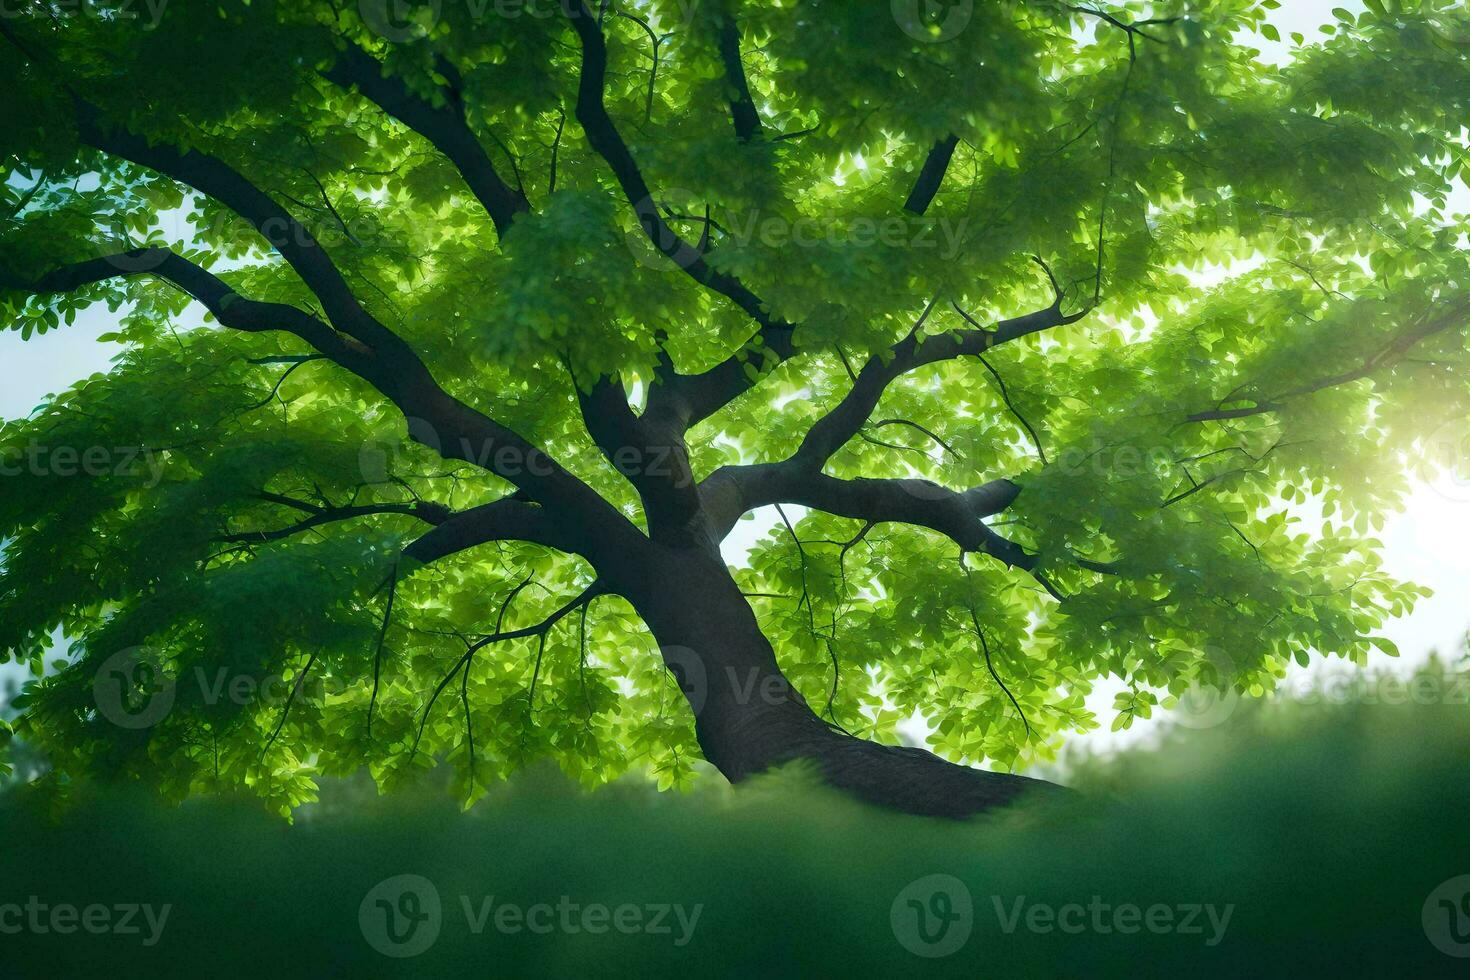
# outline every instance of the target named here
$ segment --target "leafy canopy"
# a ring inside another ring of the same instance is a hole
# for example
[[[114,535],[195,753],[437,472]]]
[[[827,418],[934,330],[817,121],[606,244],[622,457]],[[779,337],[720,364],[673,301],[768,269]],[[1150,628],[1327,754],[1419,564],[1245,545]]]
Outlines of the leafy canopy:
[[[735,359],[746,390],[687,433],[692,474],[788,458],[869,362],[886,364],[904,337],[944,338],[1044,308],[1068,322],[905,372],[825,463],[837,479],[919,477],[955,491],[1009,478],[1022,492],[989,524],[1032,558],[1022,564],[960,551],[935,529],[789,510],[734,571],[796,688],[848,731],[885,740],[915,711],[928,717],[939,754],[1009,766],[1050,755],[1066,735],[1098,725],[1083,699],[1101,677],[1124,679],[1115,726],[1200,683],[1259,693],[1311,652],[1363,661],[1379,625],[1422,594],[1379,570],[1372,536],[1434,444],[1469,415],[1465,222],[1445,212],[1447,194],[1470,170],[1462,126],[1470,107],[1470,17],[1453,1],[1381,0],[1325,29],[1282,68],[1256,59],[1271,0],[1088,7],[1045,2],[954,3],[925,15],[882,3],[617,0],[605,6],[603,99],[663,219],[695,252],[654,248],[621,176],[577,109],[587,46],[555,5],[222,2],[170,4],[153,25],[91,7],[5,21],[0,54],[5,181],[0,188],[0,320],[27,336],[59,329],[98,302],[116,314],[117,367],[56,397],[0,434],[0,654],[33,666],[18,728],[65,774],[102,771],[151,781],[173,795],[245,785],[285,808],[312,797],[313,777],[369,768],[385,785],[447,758],[466,800],[526,761],[547,756],[589,783],[647,766],[666,784],[685,782],[698,755],[688,708],[633,607],[617,596],[590,598],[546,630],[484,649],[447,682],[475,638],[541,623],[596,579],[589,562],[547,545],[505,539],[409,569],[399,557],[434,522],[517,489],[490,468],[444,456],[376,386],[287,332],[235,327],[255,302],[338,318],[274,239],[214,195],[137,160],[155,148],[227,163],[321,244],[355,302],[414,349],[444,389],[540,448],[640,524],[640,499],[585,431],[576,386],[617,376],[640,408],[667,366],[691,376]],[[161,275],[157,252],[66,290],[34,288],[51,271],[139,246],[163,246],[228,286],[224,302]],[[118,726],[99,705],[98,677],[122,665],[127,710],[169,678],[171,709],[148,727]],[[141,133],[135,154],[99,150],[92,131]],[[946,142],[953,149],[930,201],[912,199]],[[392,98],[418,106],[453,132],[405,123]],[[42,659],[59,630],[71,643],[67,664],[46,672]],[[750,288],[754,307],[733,301],[726,280]]]

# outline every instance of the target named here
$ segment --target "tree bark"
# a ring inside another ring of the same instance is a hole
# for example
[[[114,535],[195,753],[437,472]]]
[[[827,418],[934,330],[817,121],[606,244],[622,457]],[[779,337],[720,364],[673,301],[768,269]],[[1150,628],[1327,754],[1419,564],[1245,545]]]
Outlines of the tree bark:
[[[1008,803],[1026,791],[1060,789],[1042,780],[955,765],[919,748],[882,745],[843,733],[820,718],[782,674],[771,645],[720,556],[702,549],[661,549],[615,588],[631,601],[649,627],[695,715],[697,739],[707,760],[734,784],[774,767],[799,760],[811,763],[827,783],[869,803],[914,814],[960,819]]]

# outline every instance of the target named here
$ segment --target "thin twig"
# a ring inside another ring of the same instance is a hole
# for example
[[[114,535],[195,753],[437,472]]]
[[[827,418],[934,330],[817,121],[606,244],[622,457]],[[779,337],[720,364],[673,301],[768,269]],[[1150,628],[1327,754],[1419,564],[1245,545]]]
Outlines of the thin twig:
[[[996,382],[1003,400],[1007,407],[1027,432],[1037,451],[1041,464],[1047,465],[1048,461],[1044,448],[1036,431],[1026,418],[1017,408],[1010,397],[1007,387],[1001,375],[981,354],[975,354],[976,358],[992,376]]]
[[[1026,715],[1018,701],[996,671],[992,661],[988,643],[983,629],[980,624],[974,602],[974,592],[970,569],[965,560],[965,553],[961,549],[960,562],[965,575],[967,590],[967,608],[980,645],[986,667],[990,675],[1005,694],[1015,708],[1023,723],[1029,740],[1033,734]]]

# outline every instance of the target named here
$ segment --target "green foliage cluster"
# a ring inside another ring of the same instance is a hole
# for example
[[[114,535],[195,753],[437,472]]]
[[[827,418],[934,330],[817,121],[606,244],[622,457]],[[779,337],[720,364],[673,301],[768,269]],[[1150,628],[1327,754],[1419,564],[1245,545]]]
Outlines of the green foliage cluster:
[[[778,366],[753,355],[754,389],[689,433],[694,470],[784,458],[851,383],[848,369],[919,328],[930,337],[1060,302],[1089,316],[985,354],[928,366],[888,389],[868,428],[829,463],[835,477],[919,476],[959,490],[1006,476],[1023,492],[995,525],[1031,552],[1068,601],[1058,605],[1026,572],[973,556],[962,565],[950,540],[914,527],[856,522],[814,512],[764,537],[737,574],[797,689],[852,732],[890,741],[900,720],[922,712],[947,758],[1012,766],[1050,758],[1068,733],[1130,722],[1200,681],[1260,693],[1311,653],[1364,661],[1384,618],[1405,613],[1422,591],[1382,573],[1371,534],[1400,500],[1433,435],[1470,417],[1465,325],[1470,314],[1463,217],[1445,213],[1447,193],[1470,172],[1462,125],[1470,115],[1470,18],[1454,1],[1386,0],[1340,20],[1282,68],[1261,63],[1251,45],[1275,2],[1172,0],[1114,12],[1130,29],[1057,2],[977,3],[966,29],[939,42],[906,34],[883,3],[626,1],[611,5],[607,102],[657,197],[694,229],[709,209],[711,267],[749,281],[805,353]],[[665,786],[689,782],[697,756],[688,709],[631,606],[607,596],[538,639],[492,647],[427,711],[435,687],[479,634],[539,622],[593,580],[583,562],[535,545],[492,545],[402,577],[388,633],[378,640],[397,555],[423,528],[405,513],[329,524],[274,542],[221,544],[220,537],[280,528],[302,516],[262,493],[327,505],[472,507],[505,493],[505,481],[406,439],[402,418],[362,382],[278,336],[221,331],[169,285],[143,274],[47,295],[0,287],[0,324],[29,335],[59,328],[92,303],[118,314],[119,363],[0,430],[0,459],[20,459],[33,447],[143,447],[142,464],[83,478],[27,467],[0,491],[0,655],[33,667],[17,729],[67,772],[143,779],[173,796],[246,786],[283,811],[312,798],[314,779],[368,768],[386,786],[448,759],[466,802],[527,761],[548,757],[588,784],[646,767]],[[154,29],[107,17],[15,20],[0,51],[0,269],[12,282],[127,245],[169,245],[251,297],[311,309],[316,299],[237,217],[150,170],[77,146],[74,95],[160,142],[226,159],[314,231],[366,308],[415,347],[447,389],[540,445],[636,520],[637,499],[583,432],[569,363],[583,376],[616,374],[646,393],[662,346],[685,373],[716,365],[753,332],[746,315],[649,252],[627,203],[574,120],[580,58],[561,17],[497,17],[480,4],[435,3],[405,36],[386,40],[355,4],[221,0],[171,4]],[[317,74],[351,43],[436,106],[455,98],[499,172],[536,204],[501,239],[448,161],[416,133]],[[110,657],[141,648],[178,684],[174,709],[154,728],[128,732],[98,715],[93,684]],[[741,143],[731,131],[718,34],[734,18],[764,136]],[[900,209],[930,146],[947,133],[960,139],[944,184],[924,217]],[[195,677],[285,678],[289,698],[206,698]],[[1095,719],[1083,699],[1104,676],[1128,683],[1115,718]],[[861,240],[855,228],[897,219],[900,240]],[[805,224],[822,232],[805,245],[762,232]],[[44,660],[58,630],[71,644],[62,670]],[[1206,289],[1198,275],[1222,267],[1232,274]]]

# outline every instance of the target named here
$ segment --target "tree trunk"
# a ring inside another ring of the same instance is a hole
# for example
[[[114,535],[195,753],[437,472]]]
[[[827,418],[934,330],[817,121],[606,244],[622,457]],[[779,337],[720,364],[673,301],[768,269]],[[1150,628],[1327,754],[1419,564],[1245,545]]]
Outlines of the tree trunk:
[[[1057,790],[1053,784],[1030,778],[975,769],[947,762],[922,749],[883,745],[846,735],[817,716],[781,673],[772,648],[720,556],[699,548],[662,549],[655,561],[638,562],[638,571],[618,586],[650,628],[695,714],[697,738],[706,758],[734,784],[780,764],[802,759],[812,762],[827,782],[870,803],[915,814],[960,818],[1008,803],[1027,789]]]

